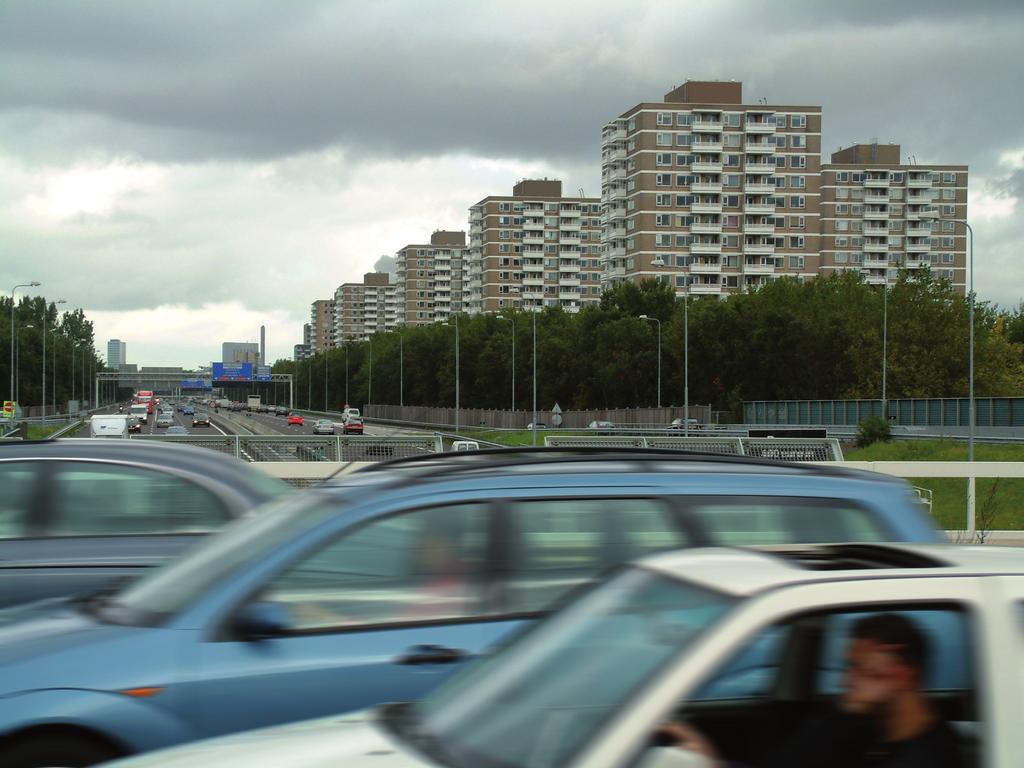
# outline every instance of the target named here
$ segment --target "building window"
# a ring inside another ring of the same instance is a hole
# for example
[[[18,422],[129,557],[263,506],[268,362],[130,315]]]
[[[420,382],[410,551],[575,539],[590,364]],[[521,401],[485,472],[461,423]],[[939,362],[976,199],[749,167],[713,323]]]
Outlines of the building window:
[[[941,211],[942,215],[947,216],[955,216],[955,206],[951,205],[941,205]]]
[[[805,262],[805,256],[791,255],[789,258],[789,262],[790,268],[797,269],[803,269]]]
[[[835,190],[837,200],[838,199],[849,199],[850,189],[846,187],[840,187]]]
[[[844,182],[844,183],[849,181],[849,172],[845,171],[841,171],[836,173],[836,181],[839,182]]]
[[[656,153],[656,166],[670,166],[672,163],[672,155],[669,153]]]
[[[793,148],[806,148],[806,136],[798,134],[790,136],[790,146]]]
[[[657,214],[655,220],[656,226],[661,227],[667,227],[671,226],[671,218],[672,218],[670,214]]]
[[[728,174],[724,176],[724,186],[731,188],[738,188],[740,185],[740,176],[736,174]]]
[[[942,200],[950,201],[955,200],[956,190],[951,188],[945,188],[941,190],[941,196]]]
[[[682,227],[690,227],[693,222],[693,215],[683,215],[677,217],[677,226]]]
[[[775,155],[773,159],[776,168],[786,168],[786,155]]]
[[[772,177],[772,181],[777,189],[781,189],[787,187],[787,177],[783,176],[776,176]]]
[[[671,174],[656,174],[656,186],[671,186],[672,182],[672,178]]]
[[[679,126],[690,126],[692,123],[692,113],[678,112],[676,115],[676,124]]]
[[[796,128],[806,128],[806,115],[799,115],[792,115],[790,118],[790,123],[791,127]]]
[[[956,174],[952,172],[942,172],[942,183],[956,183]]]
[[[689,133],[676,133],[676,146],[691,146],[693,142],[693,135]]]
[[[789,219],[789,227],[796,229],[805,229],[805,216],[790,216]]]
[[[787,138],[785,134],[776,134],[774,141],[777,148],[786,148],[787,144]]]
[[[804,248],[804,243],[805,241],[804,236],[801,235],[797,236],[789,236],[789,248],[800,249]]]
[[[739,216],[734,214],[730,214],[723,217],[725,227],[734,228],[739,226]]]
[[[685,194],[687,195],[676,195],[676,206],[681,207],[687,207],[692,205],[693,199],[693,195]]]
[[[672,133],[660,132],[656,134],[656,146],[672,146]]]
[[[739,127],[741,123],[741,115],[738,113],[725,113],[723,121],[724,125],[728,127]]]
[[[671,247],[672,241],[672,235],[667,233],[663,234],[655,234],[655,245],[658,247]]]
[[[676,164],[679,166],[688,166],[692,164],[695,159],[694,155],[684,154],[676,154]]]
[[[658,112],[656,121],[658,126],[670,126],[673,124],[672,113],[668,112]]]
[[[676,186],[689,186],[694,182],[695,178],[693,175],[677,175],[676,180]]]
[[[656,205],[665,207],[666,206],[672,206],[672,195],[670,194],[660,193],[656,195]]]
[[[728,132],[724,134],[724,147],[740,147],[742,144],[742,136],[740,133],[732,132]]]
[[[790,168],[806,168],[806,155],[790,155]]]
[[[801,175],[795,175],[791,177],[791,188],[801,189],[806,187],[806,177]]]
[[[730,155],[725,155],[724,162],[724,166],[731,168],[735,168],[739,167],[740,163],[740,155],[728,154]]]
[[[792,208],[801,209],[805,208],[805,200],[804,196],[790,196],[790,207]]]
[[[774,115],[774,121],[777,128],[785,128],[787,125],[787,119],[785,115]]]
[[[739,207],[739,195],[728,195],[723,198],[724,204],[727,207]]]

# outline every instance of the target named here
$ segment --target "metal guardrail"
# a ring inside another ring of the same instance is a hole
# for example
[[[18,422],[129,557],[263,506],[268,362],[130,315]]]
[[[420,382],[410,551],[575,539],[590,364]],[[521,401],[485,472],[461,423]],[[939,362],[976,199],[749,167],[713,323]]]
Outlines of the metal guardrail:
[[[347,462],[378,461],[443,451],[441,438],[433,435],[415,436],[330,436],[204,435],[172,436],[135,434],[130,439],[181,443],[215,450],[252,462]]]
[[[705,436],[695,437],[597,436],[580,436],[576,435],[556,436],[548,435],[545,439],[545,445],[551,447],[582,447],[662,448],[685,451],[753,456],[764,458],[791,461],[811,461],[842,462],[843,457],[838,441],[834,438],[781,438],[715,437]]]

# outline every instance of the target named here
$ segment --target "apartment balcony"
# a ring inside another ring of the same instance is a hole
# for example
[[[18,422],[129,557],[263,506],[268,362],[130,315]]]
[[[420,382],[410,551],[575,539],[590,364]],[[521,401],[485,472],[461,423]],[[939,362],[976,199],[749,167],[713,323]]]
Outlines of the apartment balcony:
[[[883,227],[869,226],[865,225],[863,228],[863,235],[866,236],[887,237],[889,232],[888,227]]]
[[[693,222],[690,227],[690,231],[694,234],[721,234],[722,230],[722,226],[721,222],[716,222],[712,223],[708,222]]]
[[[569,300],[578,301],[581,297],[579,290],[571,290],[559,290],[558,297],[561,300]]]
[[[527,300],[538,301],[542,300],[544,295],[542,291],[538,292],[536,291],[530,292],[524,291],[521,295],[522,299]]]
[[[619,277],[624,277],[626,273],[625,267],[621,266],[614,266],[616,267],[611,267],[606,270],[607,275],[612,278]]]
[[[611,149],[605,156],[605,159],[612,162],[619,161],[624,161],[626,158],[626,150],[622,148]]]
[[[875,243],[870,243],[866,242],[863,246],[863,251],[866,253],[888,253],[889,249],[889,246],[887,242]]]
[[[721,274],[722,270],[722,266],[720,262],[707,262],[693,261],[690,265],[689,270],[691,274]]]
[[[573,288],[577,288],[581,285],[581,281],[578,277],[568,278],[561,278],[560,276],[558,283],[559,287]]]
[[[776,126],[774,120],[766,121],[753,121],[747,120],[744,127],[746,133],[765,134],[775,134]]]
[[[930,267],[930,262],[919,259],[908,259],[903,263],[903,267],[907,269],[922,269],[926,267]]]
[[[579,219],[574,220],[568,219],[560,221],[560,227],[562,232],[581,232],[581,224]]]
[[[932,230],[930,225],[928,224],[923,225],[918,223],[919,224],[908,224],[906,232],[907,235],[913,237],[930,237]]]
[[[889,258],[880,259],[882,258],[865,258],[863,262],[863,267],[871,269],[887,269],[889,266]]]
[[[714,243],[709,243],[695,242],[691,244],[689,249],[691,254],[696,255],[720,255],[722,250],[722,244],[718,242]]]
[[[603,141],[609,142],[625,140],[628,137],[625,128],[611,128],[613,129],[608,129],[603,132],[602,137]]]
[[[869,204],[888,204],[890,199],[888,193],[880,193],[876,191],[867,191],[864,196],[864,203]]]
[[[695,202],[691,204],[690,211],[695,214],[722,214],[722,202]]]
[[[579,208],[563,208],[559,210],[559,215],[563,218],[574,218],[579,219],[582,215],[582,210]]]
[[[522,280],[523,285],[528,286],[543,286],[545,282],[543,276],[536,276],[530,275],[528,276],[524,276]]]
[[[777,167],[774,162],[749,161],[745,163],[743,170],[749,174],[773,174],[776,170]]]
[[[625,179],[627,173],[625,167],[613,167],[605,174],[607,178],[612,180]]]
[[[722,123],[717,120],[694,120],[691,126],[692,133],[718,133],[722,131],[723,127]]]
[[[716,140],[712,141],[694,141],[691,146],[694,152],[717,153],[721,153],[723,150],[723,144],[721,140]]]
[[[774,263],[763,263],[759,261],[755,262],[744,262],[743,269],[744,274],[765,275],[774,274],[776,270],[776,267]]]
[[[774,153],[777,145],[773,142],[769,142],[765,141],[761,142],[755,142],[747,141],[744,145],[744,152],[749,153],[769,154]]]
[[[775,235],[775,227],[774,223],[744,223],[743,228],[743,233],[746,235],[758,236],[771,235]]]
[[[521,241],[523,245],[538,245],[543,246],[545,243],[545,239],[542,237],[530,236],[524,236]]]
[[[744,212],[748,214],[767,214],[772,215],[776,212],[776,208],[774,204],[758,203],[749,203],[744,206]]]
[[[911,175],[907,180],[907,186],[914,189],[931,188],[932,184],[930,174],[916,177]]]
[[[885,273],[881,274],[867,272],[863,272],[865,282],[870,285],[885,285],[887,281],[887,277]]]
[[[521,266],[522,271],[531,273],[544,271],[544,264],[539,261],[534,263],[524,262]]]
[[[570,233],[561,233],[558,241],[560,246],[579,246],[582,242],[581,238],[570,236]]]
[[[753,244],[745,244],[742,246],[744,254],[752,256],[773,255],[775,251],[775,247],[773,243],[755,243]]]
[[[926,240],[922,242],[908,242],[906,245],[906,251],[914,253],[927,253],[931,248],[929,240]]]
[[[719,283],[693,283],[688,286],[688,293],[702,295],[720,295],[722,292],[722,285]]]
[[[875,219],[888,220],[890,213],[888,207],[877,207],[873,208],[866,208],[863,215],[865,220]]]
[[[890,183],[887,175],[884,177],[866,177],[863,183],[866,188],[881,188],[888,189]]]
[[[777,190],[774,184],[768,183],[760,183],[758,182],[752,183],[748,181],[744,186],[744,192],[748,194],[775,194]]]
[[[581,265],[579,261],[567,261],[564,256],[559,265],[559,272],[570,272],[577,273],[580,271]]]
[[[607,257],[612,258],[625,258],[626,254],[626,249],[622,246],[616,246],[614,247],[610,247],[607,251]]]
[[[931,204],[933,198],[930,190],[908,190],[907,202],[910,204]]]
[[[716,182],[694,182],[690,188],[692,192],[697,193],[721,194],[723,190],[722,182],[718,181]]]
[[[720,162],[705,162],[694,162],[691,167],[692,171],[695,173],[722,173],[723,169],[723,164]]]

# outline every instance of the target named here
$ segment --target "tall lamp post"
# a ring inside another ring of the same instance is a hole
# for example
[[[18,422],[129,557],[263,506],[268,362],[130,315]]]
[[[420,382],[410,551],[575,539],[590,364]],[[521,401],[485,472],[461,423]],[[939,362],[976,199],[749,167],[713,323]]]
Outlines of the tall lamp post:
[[[368,392],[367,396],[368,404],[372,404],[372,365],[373,361],[372,350],[372,335],[368,336],[369,350],[369,364],[368,387]]]
[[[662,406],[661,395],[661,322],[658,318],[651,317],[645,314],[640,314],[639,319],[656,323],[657,327],[657,406],[660,410]]]
[[[15,392],[15,376],[14,372],[15,366],[15,315],[15,308],[14,299],[15,293],[18,288],[29,287],[37,287],[42,284],[38,281],[32,281],[27,284],[16,284],[11,291],[11,322],[10,375],[10,399],[16,401]]]
[[[325,415],[328,410],[328,374],[329,360],[328,353],[325,349],[324,358],[325,363],[324,376],[324,409]]]
[[[401,330],[399,327],[398,331],[400,351],[400,407],[404,407],[404,352],[403,335]]]
[[[46,423],[46,345],[48,306],[44,301],[43,314],[43,352],[42,375],[42,394],[43,422],[44,428]],[[66,303],[65,299],[60,299],[54,302],[55,306]]]
[[[886,276],[886,281],[883,287],[883,308],[882,367],[881,390],[881,407],[883,419],[888,420],[887,413],[887,392],[886,388],[887,380],[887,308],[888,282],[888,272]]]
[[[688,437],[689,427],[689,386],[688,363],[688,305],[689,285],[687,285],[687,291],[684,295],[684,437]]]
[[[20,329],[19,330],[16,342],[16,360],[15,383],[15,395],[14,400],[18,401],[20,397]],[[22,329],[33,329],[35,326],[29,323],[24,325]]]
[[[349,346],[347,341],[344,346],[345,350],[345,403],[346,407],[350,405],[349,394]]]
[[[532,312],[532,316],[533,366],[533,409],[532,432],[532,445],[537,446],[537,341],[536,320],[537,312],[535,307]]]
[[[497,320],[510,320],[512,324],[511,349],[511,411],[515,411],[515,349],[515,317],[514,314],[510,317],[498,315]]]
[[[460,393],[460,347],[458,317],[458,313],[451,313],[454,319],[455,339],[455,418],[454,429],[457,434],[459,427]]]

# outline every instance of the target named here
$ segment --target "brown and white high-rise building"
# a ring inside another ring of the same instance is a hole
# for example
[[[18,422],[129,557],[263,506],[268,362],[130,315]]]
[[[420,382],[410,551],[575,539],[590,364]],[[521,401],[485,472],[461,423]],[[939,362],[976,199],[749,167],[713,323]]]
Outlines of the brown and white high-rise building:
[[[640,103],[606,124],[602,134],[602,204],[604,285],[655,278],[674,286],[678,294],[719,295],[762,284],[784,274],[810,278],[818,274],[821,116],[821,106],[791,106],[743,103],[741,83],[689,81],[667,93],[663,102]]]
[[[333,344],[337,347],[350,340],[364,340],[375,333],[394,330],[400,323],[399,298],[399,286],[392,282],[388,273],[371,272],[365,274],[362,282],[341,284],[336,290],[334,296],[334,313]]]
[[[331,299],[323,299],[312,302],[310,311],[309,334],[308,342],[312,354],[319,354],[333,347],[334,339],[334,318],[335,302]]]
[[[826,275],[836,271],[854,270],[861,272],[870,284],[894,283],[901,269],[916,270],[929,268],[938,276],[948,278],[959,293],[966,293],[966,227],[968,170],[966,165],[921,165],[901,163],[899,144],[854,144],[832,154],[830,162],[822,167],[821,252],[821,274]]]
[[[599,301],[601,289],[601,234],[600,201],[596,198],[580,196],[563,197],[561,180],[522,180],[515,185],[511,196],[489,196],[470,207],[470,241],[467,262],[467,310],[472,313],[497,312],[505,308],[538,309],[544,307],[560,307],[567,312],[576,312],[585,304]]]
[[[466,233],[462,231],[444,231],[438,230],[431,235],[429,244],[409,244],[396,253],[399,323],[412,326],[446,321],[451,314],[465,311],[464,302],[464,270],[466,251]]]

